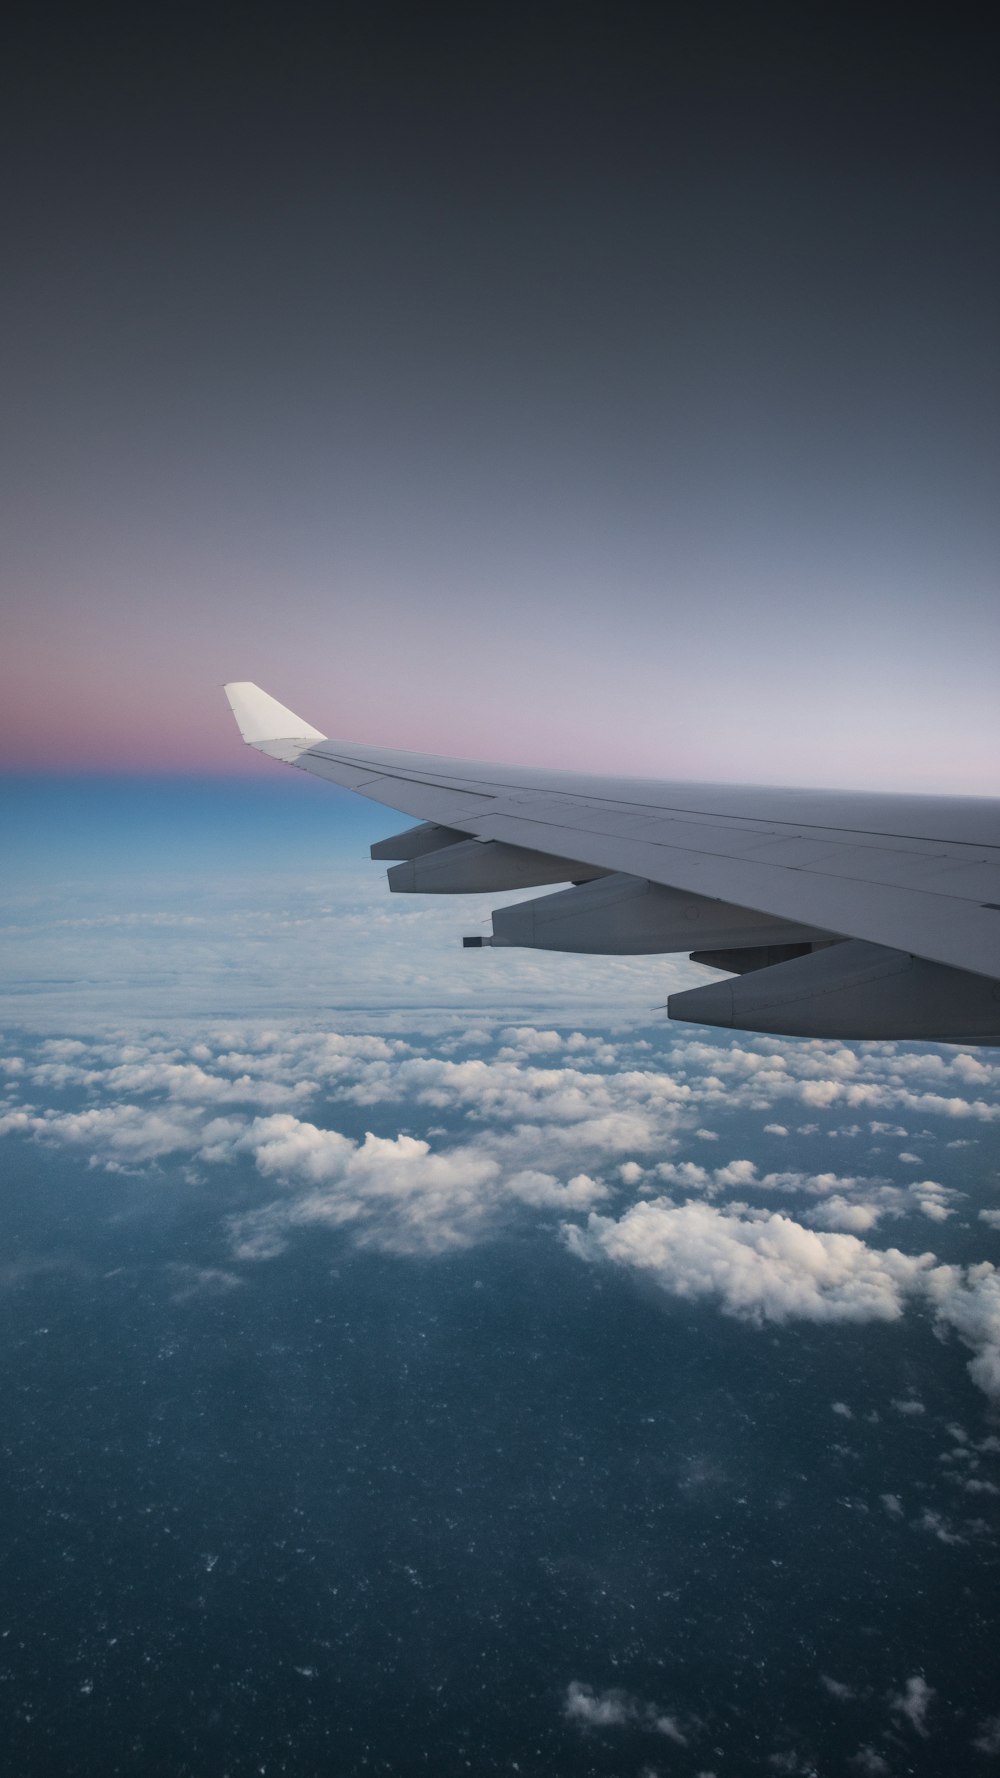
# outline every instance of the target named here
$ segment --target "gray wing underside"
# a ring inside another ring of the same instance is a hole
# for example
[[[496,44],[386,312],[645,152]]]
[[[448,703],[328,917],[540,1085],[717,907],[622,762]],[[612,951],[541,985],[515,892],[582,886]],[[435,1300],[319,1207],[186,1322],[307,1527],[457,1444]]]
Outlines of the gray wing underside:
[[[514,873],[508,886],[564,881],[582,885],[562,896],[609,898],[593,878],[614,874],[688,899],[695,913],[701,901],[749,911],[776,925],[765,939],[812,933],[831,970],[830,940],[846,940],[980,978],[982,994],[999,999],[992,1020],[1000,1026],[1000,917],[1000,803],[991,799],[900,797],[607,778],[513,768],[367,747],[326,738],[252,686],[229,686],[227,692],[245,739],[260,750],[445,832],[445,839],[428,841],[439,880],[434,883],[427,863],[392,887],[450,889],[449,869],[458,888],[482,886],[468,876],[487,841],[495,861]],[[797,958],[771,963],[766,975],[781,987],[791,971],[821,973],[820,961]],[[516,873],[513,853],[545,858],[549,874]],[[702,1016],[689,996],[680,1016]],[[709,995],[729,985],[716,982],[692,995]],[[480,842],[480,851],[470,859],[469,839]],[[386,855],[408,858],[407,848]]]

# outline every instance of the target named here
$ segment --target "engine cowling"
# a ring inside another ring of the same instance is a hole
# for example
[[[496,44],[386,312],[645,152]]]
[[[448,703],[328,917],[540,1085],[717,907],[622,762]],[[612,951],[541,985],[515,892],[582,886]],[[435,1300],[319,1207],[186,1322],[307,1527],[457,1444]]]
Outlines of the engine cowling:
[[[613,873],[596,880],[493,912],[493,946],[519,946],[594,954],[647,954],[699,950],[716,950],[821,941],[832,935],[732,904],[674,890],[625,873]]]
[[[927,1040],[979,1044],[1000,1043],[1000,982],[862,941],[850,940],[762,969],[674,994],[667,1000],[670,1017],[708,1025],[782,1035],[853,1040]]]

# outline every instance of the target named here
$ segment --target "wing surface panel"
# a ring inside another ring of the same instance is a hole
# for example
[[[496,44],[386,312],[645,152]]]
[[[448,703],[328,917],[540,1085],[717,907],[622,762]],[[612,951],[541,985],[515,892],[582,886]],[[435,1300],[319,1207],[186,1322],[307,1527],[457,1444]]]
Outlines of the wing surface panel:
[[[666,818],[743,828],[763,841],[771,834],[811,838],[852,833],[862,843],[867,839],[912,840],[920,850],[939,845],[944,851],[969,845],[994,854],[1000,849],[1000,801],[989,798],[881,795],[637,779],[622,779],[499,765],[398,751],[383,752],[328,740],[300,750],[293,763],[338,782],[385,779],[400,783],[472,791],[505,800],[547,799],[561,806],[577,799],[653,823]]]
[[[272,701],[242,700],[254,715],[245,729],[234,686],[230,699],[249,744],[419,820],[433,822],[482,839],[491,839],[755,910],[791,922],[914,954],[926,960],[1000,980],[1000,906],[1000,855],[1000,802],[991,799],[902,797],[587,777],[363,747],[324,738]],[[263,733],[272,706],[287,733]]]
[[[716,817],[705,811],[668,814],[662,803],[620,803],[606,794],[554,796],[549,784],[503,784],[495,767],[491,782],[482,777],[474,794],[463,762],[453,762],[462,772],[446,784],[442,768],[451,762],[433,759],[434,781],[417,778],[415,756],[395,756],[412,762],[406,776],[385,774],[364,780],[363,793],[412,815],[440,821],[482,838],[495,839],[729,902],[843,935],[910,951],[930,960],[1000,979],[1000,915],[982,902],[1000,901],[1000,845],[985,843],[984,808],[973,806],[966,839],[929,839],[887,832],[887,824],[912,826],[917,799],[907,799],[903,822],[893,817],[890,798],[880,816],[872,798],[859,799],[872,826],[867,831],[819,829],[805,835],[768,816]],[[325,775],[354,775],[350,762],[317,747],[301,755],[296,763]],[[649,784],[647,797],[675,795],[675,786]],[[993,832],[1000,835],[1000,811],[996,811]]]
[[[833,874],[828,860],[825,869],[794,869],[682,847],[603,835],[581,825],[571,829],[497,811],[476,822],[479,833],[539,849],[546,834],[545,849],[711,898],[715,898],[840,934],[914,952],[924,958],[1000,979],[1000,914],[970,899],[896,883]]]

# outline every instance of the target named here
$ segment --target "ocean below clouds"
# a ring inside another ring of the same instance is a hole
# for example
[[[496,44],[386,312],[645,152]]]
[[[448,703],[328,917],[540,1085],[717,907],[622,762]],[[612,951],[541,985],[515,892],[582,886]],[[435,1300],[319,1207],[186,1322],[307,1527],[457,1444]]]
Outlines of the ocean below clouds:
[[[654,1007],[691,967],[682,962],[463,954],[457,939],[490,909],[390,896],[365,850],[393,818],[293,782],[284,804],[269,784],[10,787],[16,857],[5,897],[0,1120],[4,1409],[4,1600],[0,1655],[6,1765],[24,1775],[201,1772],[702,1775],[990,1772],[1000,1764],[1000,1694],[995,1657],[1000,1544],[1000,1063],[991,1051],[728,1036],[670,1024]]]

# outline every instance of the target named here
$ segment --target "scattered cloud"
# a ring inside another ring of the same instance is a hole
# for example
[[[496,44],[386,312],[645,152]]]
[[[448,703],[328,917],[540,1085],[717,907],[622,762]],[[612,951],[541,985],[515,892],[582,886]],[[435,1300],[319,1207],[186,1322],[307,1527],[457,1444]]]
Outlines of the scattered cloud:
[[[877,1205],[867,1202],[853,1202],[839,1192],[821,1202],[811,1213],[811,1221],[825,1228],[843,1230],[859,1234],[875,1227],[880,1219],[880,1211]]]
[[[618,1689],[601,1692],[579,1681],[572,1681],[567,1688],[564,1706],[565,1717],[585,1730],[638,1726],[663,1736],[680,1747],[688,1745],[689,1736],[682,1729],[676,1717],[655,1705],[633,1697]]]
[[[956,1335],[971,1352],[970,1374],[990,1399],[1000,1403],[1000,1274],[990,1261],[961,1266],[881,1242],[884,1227],[918,1217],[943,1227],[966,1202],[948,1179],[911,1179],[797,1167],[767,1172],[737,1143],[712,1167],[685,1155],[685,1145],[721,1143],[729,1116],[788,1104],[838,1112],[828,1134],[859,1134],[863,1117],[874,1140],[907,1138],[902,1112],[922,1141],[932,1119],[992,1121],[1000,1109],[1000,1067],[960,1051],[787,1042],[774,1038],[704,1041],[666,1031],[663,1053],[628,1029],[613,1033],[453,1020],[437,1034],[265,1027],[241,1022],[155,1034],[8,1042],[7,1075],[14,1090],[0,1119],[0,1134],[78,1150],[93,1165],[127,1173],[163,1166],[171,1156],[193,1169],[246,1163],[279,1194],[236,1215],[229,1224],[234,1255],[245,1262],[279,1253],[298,1228],[343,1229],[354,1241],[401,1253],[441,1253],[492,1237],[518,1215],[558,1219],[575,1254],[645,1274],[674,1297],[715,1302],[723,1312],[755,1322],[897,1320],[908,1305],[930,1312],[939,1333]],[[923,1405],[910,1396],[895,1403],[898,1413],[917,1416]],[[767,1122],[765,1132],[785,1139],[795,1120]],[[1000,1226],[1000,1210],[974,1212],[986,1229]],[[795,1125],[804,1143],[819,1126]]]
[[[224,1296],[245,1286],[245,1279],[233,1272],[222,1268],[201,1268],[184,1264],[174,1264],[167,1268],[174,1283],[172,1295],[174,1301],[183,1302],[206,1296]]]
[[[968,1368],[974,1382],[995,1402],[1000,1403],[1000,1273],[987,1261],[969,1267],[941,1266],[928,1281],[929,1294],[936,1307],[939,1324],[953,1329],[975,1354]]]
[[[863,1744],[851,1758],[849,1763],[853,1770],[866,1775],[870,1778],[887,1778],[892,1771],[888,1761],[869,1744]]]
[[[915,1732],[922,1737],[928,1736],[927,1717],[935,1692],[922,1675],[916,1674],[907,1679],[902,1691],[891,1695],[889,1701],[890,1710],[897,1719],[908,1723]]]
[[[948,1545],[955,1545],[964,1543],[966,1539],[953,1530],[940,1512],[925,1508],[919,1518],[914,1521],[914,1528],[924,1531],[934,1536],[941,1542]]]
[[[500,1169],[495,1159],[477,1149],[461,1146],[436,1154],[425,1140],[406,1135],[383,1139],[368,1132],[360,1144],[339,1133],[297,1120],[292,1114],[280,1114],[255,1121],[240,1141],[262,1174],[307,1188],[233,1221],[234,1251],[241,1258],[272,1257],[293,1228],[319,1224],[331,1227],[351,1225],[357,1240],[399,1252],[439,1252],[468,1245],[483,1234],[494,1212]]]
[[[551,1208],[566,1211],[587,1209],[596,1202],[608,1197],[609,1191],[607,1186],[583,1173],[576,1175],[563,1185],[554,1175],[529,1170],[510,1176],[505,1182],[505,1189],[511,1196],[538,1208]]]
[[[874,1250],[852,1235],[816,1232],[777,1212],[750,1212],[745,1206],[720,1208],[700,1201],[679,1206],[664,1198],[634,1205],[617,1221],[592,1212],[585,1227],[565,1224],[564,1235],[571,1250],[584,1260],[605,1259],[650,1273],[669,1294],[688,1299],[710,1298],[728,1313],[758,1322],[795,1318],[822,1321],[896,1319],[902,1312],[904,1295],[933,1263],[933,1255],[907,1256],[897,1250]]]
[[[565,1701],[564,1712],[568,1719],[586,1728],[597,1728],[622,1726],[633,1720],[633,1705],[625,1694],[619,1691],[596,1692],[593,1688],[574,1680],[568,1685]]]
[[[1000,1754],[1000,1714],[983,1719],[978,1728],[978,1731],[971,1744],[978,1751],[989,1755]]]

